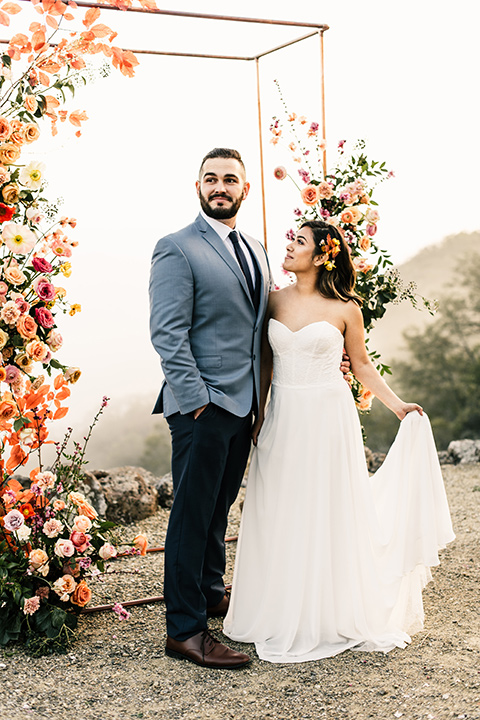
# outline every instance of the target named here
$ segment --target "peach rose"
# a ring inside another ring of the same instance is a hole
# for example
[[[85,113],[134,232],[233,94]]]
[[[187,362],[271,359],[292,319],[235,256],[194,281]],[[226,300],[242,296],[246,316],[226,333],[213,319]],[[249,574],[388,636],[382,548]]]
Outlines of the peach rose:
[[[301,194],[302,199],[305,204],[311,206],[315,205],[319,201],[320,197],[318,186],[311,184],[302,189]]]
[[[145,556],[147,551],[148,543],[148,541],[144,534],[139,534],[134,538],[133,543],[135,547],[139,550],[140,550],[140,554],[141,556]]]
[[[18,202],[20,194],[20,189],[18,185],[14,183],[10,183],[2,189],[2,196],[4,201],[8,204],[14,204]]]
[[[373,208],[369,208],[366,213],[366,218],[369,224],[377,224],[380,218],[379,214],[377,210]]]
[[[5,346],[9,339],[9,335],[4,331],[0,329],[0,350]]]
[[[73,525],[73,529],[78,532],[82,533],[86,533],[90,530],[92,526],[92,522],[87,516],[83,515],[79,515],[74,518]]]
[[[366,251],[365,252],[369,250],[371,246],[371,241],[369,236],[368,235],[364,235],[359,241],[359,245],[362,251]]]
[[[25,140],[28,144],[33,142],[37,140],[40,135],[40,131],[38,127],[35,123],[28,123],[25,127]]]
[[[22,271],[17,267],[9,267],[4,270],[4,275],[5,279],[13,285],[20,285],[26,281],[26,277]]]
[[[0,141],[4,142],[3,141],[7,140],[11,132],[11,127],[10,123],[7,119],[2,116],[1,118],[0,116]]]
[[[7,169],[2,165],[0,165],[0,185],[2,185],[10,180],[10,174]]]
[[[38,340],[32,340],[26,345],[25,349],[26,353],[36,362],[42,362],[46,359],[50,352],[50,350],[47,345],[42,342]]]
[[[65,371],[64,376],[66,381],[72,384],[76,383],[80,377],[81,375],[81,370],[77,367],[68,367]]]
[[[26,373],[30,374],[33,368],[32,360],[28,356],[26,353],[19,353],[15,358],[15,363]]]
[[[33,114],[37,110],[38,104],[36,99],[34,95],[32,94],[27,94],[25,97],[24,101],[24,105],[27,110],[31,113]]]
[[[53,507],[57,512],[62,511],[65,507],[65,502],[62,500],[57,499],[53,501]]]
[[[57,579],[53,584],[53,589],[58,596],[59,596],[61,601],[66,602],[70,600],[70,595],[75,589],[77,585],[72,575],[63,575],[63,577]]]
[[[25,133],[23,124],[17,120],[13,120],[11,123],[12,131],[10,137],[10,141],[14,143],[19,146],[23,145],[25,141]]]
[[[322,199],[330,199],[333,195],[333,189],[329,182],[321,181],[318,186],[319,196]]]
[[[33,318],[29,315],[24,315],[19,318],[17,322],[16,327],[20,335],[24,339],[32,339],[36,336],[37,328],[37,324]]]
[[[21,152],[18,146],[13,143],[8,142],[0,144],[0,162],[4,165],[10,165],[16,163],[20,156]]]
[[[44,550],[40,549],[33,549],[29,554],[30,565],[32,569],[37,570],[48,562],[48,555]]]
[[[16,325],[17,321],[21,314],[20,310],[17,305],[15,301],[11,300],[5,303],[2,307],[0,311],[0,318],[8,325]]]
[[[345,208],[340,215],[340,220],[341,222],[346,224],[350,224],[354,223],[354,215],[352,211],[352,208]]]
[[[73,504],[77,506],[79,514],[85,516],[91,520],[96,519],[98,515],[94,508],[87,502],[83,494],[76,492],[71,492],[68,497],[68,498]]]
[[[369,390],[364,389],[362,392],[362,395],[358,403],[358,406],[361,411],[368,411],[371,407],[374,396],[374,394]]]
[[[71,602],[83,608],[91,599],[92,594],[91,591],[83,579],[77,586],[71,598]]]

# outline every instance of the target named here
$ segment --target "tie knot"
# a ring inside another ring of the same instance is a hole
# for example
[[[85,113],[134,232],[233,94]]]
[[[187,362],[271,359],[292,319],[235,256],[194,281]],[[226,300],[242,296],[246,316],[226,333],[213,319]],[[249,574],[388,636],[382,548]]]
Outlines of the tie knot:
[[[235,230],[234,230],[230,232],[228,237],[234,244],[239,242],[239,238],[240,239],[237,231]]]

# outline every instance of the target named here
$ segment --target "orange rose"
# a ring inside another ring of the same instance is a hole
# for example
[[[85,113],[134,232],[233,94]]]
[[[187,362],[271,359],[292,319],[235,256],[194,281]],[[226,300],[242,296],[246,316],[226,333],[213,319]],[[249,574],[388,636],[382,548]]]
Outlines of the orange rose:
[[[5,396],[9,394],[5,393],[4,398],[0,402],[0,420],[5,421],[9,420],[18,413],[17,407],[15,401]]]
[[[6,165],[10,165],[16,163],[20,156],[21,152],[18,146],[13,143],[8,142],[0,145],[0,163]]]
[[[14,183],[7,184],[2,190],[2,196],[4,201],[8,204],[15,204],[19,200],[20,192],[19,186]]]
[[[305,204],[311,206],[316,205],[320,198],[320,193],[317,185],[308,185],[302,189],[301,194],[302,199]]]
[[[25,140],[27,143],[31,143],[38,139],[40,135],[40,131],[38,127],[35,123],[28,123],[25,127]]]
[[[83,579],[77,586],[71,598],[71,602],[76,605],[83,607],[91,600],[92,592]]]
[[[340,217],[340,221],[346,224],[350,224],[354,222],[354,215],[352,211],[352,208],[347,208],[341,213]]]
[[[23,315],[17,320],[16,327],[21,337],[26,340],[28,339],[30,340],[34,338],[36,334],[37,330],[37,324],[33,318],[29,315]]]
[[[147,551],[148,544],[148,540],[147,539],[143,534],[139,534],[134,538],[133,543],[135,547],[139,550],[140,550],[140,554],[141,556],[145,556]]]
[[[86,502],[79,506],[78,507],[78,511],[80,515],[84,515],[85,516],[91,520],[95,519],[99,516],[98,515],[96,511],[89,503]]]
[[[6,118],[2,117],[0,117],[0,141],[2,141],[7,140],[9,136],[11,131],[11,127],[10,123]]]
[[[2,382],[5,380],[6,376],[6,371],[4,367],[0,367],[0,382]]]
[[[10,137],[10,141],[14,143],[19,146],[23,145],[25,141],[25,133],[23,124],[17,120],[13,120],[11,124],[12,130]]]

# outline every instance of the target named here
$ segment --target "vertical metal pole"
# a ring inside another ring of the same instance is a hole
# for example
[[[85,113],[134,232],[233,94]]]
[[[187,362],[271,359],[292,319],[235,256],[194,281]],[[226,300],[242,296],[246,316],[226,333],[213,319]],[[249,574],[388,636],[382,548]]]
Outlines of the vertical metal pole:
[[[321,79],[321,92],[322,114],[322,129],[323,137],[326,141],[326,124],[325,101],[325,79],[324,56],[323,30],[319,30],[320,48],[320,57]],[[323,155],[323,165],[324,177],[326,177],[327,171],[327,165],[326,150],[324,150]]]
[[[258,120],[259,138],[260,161],[261,179],[262,205],[263,220],[264,234],[264,246],[267,251],[267,233],[266,214],[265,191],[264,166],[263,150],[262,131],[261,103],[260,98],[260,86],[259,63],[259,58],[255,57],[256,66],[257,88]]]

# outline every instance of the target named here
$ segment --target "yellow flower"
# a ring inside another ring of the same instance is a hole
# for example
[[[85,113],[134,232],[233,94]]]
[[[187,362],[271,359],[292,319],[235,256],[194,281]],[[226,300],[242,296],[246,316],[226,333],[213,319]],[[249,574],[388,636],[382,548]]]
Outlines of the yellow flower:
[[[72,316],[76,314],[77,312],[81,312],[81,305],[79,304],[72,304],[69,312],[70,316]]]
[[[59,267],[62,273],[66,278],[70,277],[72,271],[72,267],[70,262],[64,262],[66,263],[62,263]]]
[[[65,289],[61,287],[55,287],[56,298],[58,298],[63,299],[66,295],[67,294]]]

